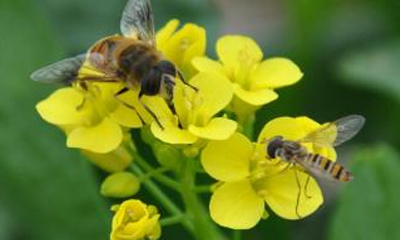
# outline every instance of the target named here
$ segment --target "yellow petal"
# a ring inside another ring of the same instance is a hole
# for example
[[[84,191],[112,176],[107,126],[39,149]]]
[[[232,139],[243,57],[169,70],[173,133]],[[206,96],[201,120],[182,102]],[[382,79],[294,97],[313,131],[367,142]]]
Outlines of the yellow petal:
[[[238,182],[225,183],[215,191],[211,198],[210,205],[210,211],[212,219],[217,223],[222,226],[234,229],[248,229],[254,227],[260,220],[264,212],[264,204],[263,199],[256,194],[252,188],[248,180],[243,180]]]
[[[266,139],[270,139],[276,136],[282,136],[286,139],[291,140],[297,140],[301,138],[305,135],[304,131],[302,127],[296,119],[291,117],[280,117],[272,120],[266,124],[259,135],[258,140],[258,142],[262,142]]]
[[[201,138],[213,140],[224,140],[228,138],[235,132],[237,127],[237,123],[234,121],[229,119],[223,118],[213,118],[208,124],[203,127],[192,125],[189,126],[188,130],[193,134]]]
[[[252,89],[262,89],[266,88],[273,89],[286,86],[291,85],[297,82],[302,78],[303,74],[296,64],[291,61],[291,60],[283,58],[274,58],[261,62],[253,72],[250,77],[252,84]]]
[[[250,163],[250,159],[252,155],[253,148],[252,144],[243,134],[236,133],[228,139],[223,141],[210,141],[202,152],[201,159],[202,166],[209,175],[218,180],[228,182],[241,180],[245,178],[249,175]]]
[[[160,50],[162,51],[166,58],[175,63],[181,69],[183,61],[191,61],[192,57],[202,56],[204,55],[206,43],[206,36],[205,29],[194,24],[185,24],[182,28],[172,35]]]
[[[120,104],[115,111],[110,114],[110,117],[117,123],[125,127],[132,128],[139,128],[143,126],[142,120],[141,120],[136,111],[122,104]]]
[[[308,186],[305,193],[305,185],[308,175],[293,167],[292,169],[281,172],[281,173],[268,178],[263,181],[262,186],[264,198],[271,209],[279,216],[286,219],[297,219],[305,217],[311,214],[317,210],[323,202],[323,197],[320,189],[316,181],[311,177],[309,181]],[[297,184],[296,176],[294,171],[296,171],[301,187],[300,189]],[[299,191],[301,192],[298,207],[297,202]],[[296,205],[297,207],[297,214],[296,214]]]
[[[48,122],[54,124],[61,125],[80,124],[89,118],[91,113],[89,108],[84,107],[78,111],[77,107],[81,105],[84,99],[84,95],[72,88],[63,88],[56,91],[46,99],[40,102],[36,106],[36,108],[42,118]]]
[[[157,123],[153,122],[151,126],[151,130],[155,137],[164,142],[172,144],[190,144],[195,143],[198,139],[199,138],[192,134],[189,131],[180,129],[181,128],[171,126],[166,128],[162,129],[160,127]]]
[[[278,96],[273,90],[268,89],[264,89],[252,91],[249,91],[244,89],[238,84],[233,84],[234,86],[234,91],[236,96],[248,104],[258,106],[266,104],[275,100],[279,97]]]
[[[233,96],[233,92],[232,85],[228,79],[224,76],[220,74],[213,72],[207,72],[203,73],[199,73],[189,82],[199,89],[197,93],[198,95],[197,103],[196,101],[195,105],[197,117],[202,119],[196,119],[196,121],[200,121],[200,123],[204,124],[214,115],[223,109],[228,105],[231,100]]]
[[[222,64],[216,61],[212,60],[207,57],[197,57],[193,59],[192,63],[197,70],[201,72],[215,71],[216,72],[223,73],[224,71]]]
[[[217,53],[221,61],[230,68],[237,69],[241,65],[250,66],[257,63],[261,61],[263,57],[263,54],[260,48],[255,41],[250,38],[244,36],[234,35],[229,35],[223,37],[218,40],[216,48],[217,48]]]
[[[108,153],[97,153],[85,150],[81,152],[94,164],[98,167],[107,172],[111,173],[123,171],[125,169],[129,166],[133,159],[132,156],[123,145],[120,146],[115,150]]]
[[[68,135],[67,142],[67,146],[73,148],[79,148],[87,150],[98,153],[106,153],[115,150],[121,143],[123,139],[123,134],[120,126],[109,119],[105,118],[102,122],[94,126],[88,127],[78,127],[71,131]]]
[[[157,48],[159,49],[163,49],[166,43],[170,38],[179,26],[179,21],[176,19],[172,19],[174,20],[171,20],[161,29],[157,32],[156,36],[156,40]]]

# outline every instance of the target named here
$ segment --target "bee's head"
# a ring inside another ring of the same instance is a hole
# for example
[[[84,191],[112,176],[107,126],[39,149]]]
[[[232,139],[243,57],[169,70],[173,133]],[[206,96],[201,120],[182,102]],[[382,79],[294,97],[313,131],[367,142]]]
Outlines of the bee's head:
[[[156,66],[156,68],[164,74],[168,75],[174,78],[175,78],[177,71],[175,65],[171,62],[167,60],[161,60]]]
[[[267,142],[266,149],[267,154],[269,158],[274,159],[272,158],[276,158],[276,155],[277,149],[281,148],[284,142],[283,137],[281,136],[275,136]]]

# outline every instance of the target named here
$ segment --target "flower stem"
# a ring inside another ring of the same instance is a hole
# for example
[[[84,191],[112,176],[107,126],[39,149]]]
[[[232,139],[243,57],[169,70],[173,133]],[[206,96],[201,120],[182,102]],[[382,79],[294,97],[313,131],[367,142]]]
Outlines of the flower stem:
[[[233,235],[233,240],[241,240],[242,234],[241,236],[241,231],[239,230],[234,230]]]
[[[182,211],[170,200],[168,196],[166,196],[162,190],[150,179],[148,179],[142,183],[144,184],[144,185],[153,195],[165,208],[168,211],[174,216],[180,216],[184,215]],[[133,164],[132,163],[131,168],[132,170],[139,178],[145,176],[145,173],[137,166]],[[185,226],[188,230],[192,230],[193,228],[192,224],[185,218],[181,220],[184,227]]]
[[[183,215],[177,215],[175,216],[169,217],[161,219],[160,222],[161,226],[165,227],[168,226],[181,223],[184,220],[185,216]]]
[[[255,115],[256,114],[252,113],[243,118],[238,118],[238,122],[240,126],[241,126],[243,130],[243,134],[249,138],[249,139],[253,140],[254,136]]]
[[[181,179],[181,192],[183,200],[185,204],[187,214],[190,220],[193,224],[194,229],[193,233],[194,237],[198,240],[225,240],[226,238],[218,230],[209,217],[207,211],[204,207],[194,191],[195,185],[195,179],[196,171],[194,165],[194,159],[184,159],[181,171],[179,172]]]

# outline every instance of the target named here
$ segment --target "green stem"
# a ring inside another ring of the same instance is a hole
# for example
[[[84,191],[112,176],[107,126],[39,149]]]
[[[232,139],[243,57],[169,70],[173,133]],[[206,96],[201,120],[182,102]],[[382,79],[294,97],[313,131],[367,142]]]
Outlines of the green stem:
[[[156,176],[163,173],[172,170],[169,168],[165,167],[161,167],[159,168],[153,169],[152,171],[148,171],[138,180],[143,181],[144,181],[148,179]]]
[[[241,240],[242,234],[241,236],[241,231],[239,230],[234,230],[233,235],[233,240]]]
[[[247,114],[246,118],[240,119],[238,119],[239,124],[242,126],[243,130],[243,134],[249,138],[251,140],[253,140],[254,136],[255,115],[255,113],[253,113],[248,115]]]
[[[163,191],[150,179],[149,179],[142,183],[153,195],[165,208],[171,214],[175,216],[180,216],[184,215],[182,211],[175,205],[169,197],[165,195]],[[132,163],[131,168],[132,170],[139,178],[144,176],[145,174],[139,167],[133,164]],[[192,230],[193,228],[192,224],[186,219],[182,219],[182,223],[188,230]]]
[[[160,222],[161,226],[165,227],[168,226],[181,223],[185,218],[185,216],[183,215],[177,215],[175,216],[169,217],[161,219]]]
[[[154,179],[166,186],[176,191],[180,191],[179,184],[175,181],[161,174],[156,174],[158,175],[154,175]],[[131,151],[135,161],[147,172],[151,172],[156,171],[156,169],[146,162],[137,152],[133,151]]]
[[[193,230],[194,237],[198,240],[225,240],[225,238],[218,230],[215,225],[211,220],[208,215],[208,210],[205,209],[201,202],[198,198],[195,191],[192,190],[195,188],[195,175],[194,159],[184,159],[181,171],[179,172],[181,179],[181,192],[183,200],[185,204],[187,214],[194,227],[194,232]]]

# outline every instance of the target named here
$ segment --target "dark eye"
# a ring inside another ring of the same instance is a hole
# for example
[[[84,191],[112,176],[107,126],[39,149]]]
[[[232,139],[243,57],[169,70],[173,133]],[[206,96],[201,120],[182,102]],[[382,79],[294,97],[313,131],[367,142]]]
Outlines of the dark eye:
[[[160,71],[164,74],[166,74],[171,75],[175,77],[176,75],[176,68],[174,64],[172,62],[164,60],[165,61],[160,61],[157,66]]]
[[[156,95],[160,92],[161,78],[161,72],[153,69],[141,80],[141,88],[140,92],[145,95],[152,96]]]

